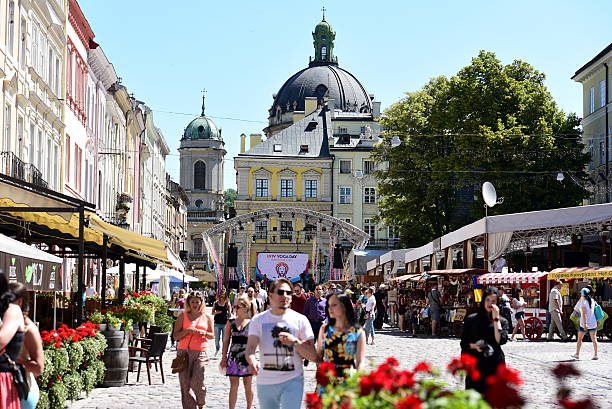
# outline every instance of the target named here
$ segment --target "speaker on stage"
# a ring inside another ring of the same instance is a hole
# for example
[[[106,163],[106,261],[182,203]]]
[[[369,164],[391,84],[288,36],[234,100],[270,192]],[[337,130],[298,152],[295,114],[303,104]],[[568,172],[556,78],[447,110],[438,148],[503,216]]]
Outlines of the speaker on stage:
[[[333,260],[333,268],[336,269],[343,269],[343,258],[342,249],[339,245],[334,247]]]
[[[238,290],[239,288],[239,281],[237,280],[229,280],[227,285],[228,287],[228,289],[234,289]]]
[[[238,267],[238,250],[235,246],[235,243],[230,243],[227,252],[227,267]]]

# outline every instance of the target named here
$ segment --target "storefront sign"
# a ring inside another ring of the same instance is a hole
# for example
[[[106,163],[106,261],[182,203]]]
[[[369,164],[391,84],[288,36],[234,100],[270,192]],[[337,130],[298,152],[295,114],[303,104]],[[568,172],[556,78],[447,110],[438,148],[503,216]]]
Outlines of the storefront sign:
[[[33,259],[31,258],[0,252],[0,273],[5,274],[9,282],[20,282],[26,285],[28,290],[47,291],[62,291],[62,281],[60,277],[61,264],[53,262]]]

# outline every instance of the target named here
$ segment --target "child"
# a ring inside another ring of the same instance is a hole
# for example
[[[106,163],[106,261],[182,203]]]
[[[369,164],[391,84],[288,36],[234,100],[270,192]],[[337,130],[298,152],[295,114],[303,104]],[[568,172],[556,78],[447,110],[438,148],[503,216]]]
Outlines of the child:
[[[410,320],[412,328],[413,336],[417,335],[418,326],[419,322],[418,316],[419,318],[419,309],[417,305],[413,303],[411,307]]]

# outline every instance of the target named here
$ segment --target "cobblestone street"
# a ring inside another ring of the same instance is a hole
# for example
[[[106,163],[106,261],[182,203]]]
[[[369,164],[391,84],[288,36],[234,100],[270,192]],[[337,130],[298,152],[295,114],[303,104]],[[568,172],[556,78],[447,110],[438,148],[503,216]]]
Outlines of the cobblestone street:
[[[575,342],[514,342],[506,344],[504,348],[508,364],[520,370],[525,380],[522,390],[523,395],[528,397],[528,409],[554,408],[553,400],[556,389],[555,381],[550,374],[550,368],[562,361],[569,361],[575,347]],[[73,403],[69,409],[82,409],[155,408],[160,409],[181,408],[177,374],[172,376],[169,365],[176,353],[169,350],[165,356],[165,365],[166,382],[162,385],[160,375],[153,370],[152,379],[153,385],[149,387],[143,365],[140,382],[136,383],[136,373],[130,373],[129,384],[120,388],[100,388],[95,390],[86,398]],[[395,356],[403,366],[411,367],[420,360],[426,360],[441,369],[455,356],[459,355],[459,344],[457,339],[444,339],[410,338],[391,329],[385,329],[376,336],[376,345],[367,347],[367,358],[374,364],[382,361],[389,356]],[[582,377],[572,382],[572,386],[577,396],[592,396],[598,401],[602,409],[612,408],[612,344],[608,341],[600,343],[600,361],[590,360],[592,353],[592,344],[586,343],[582,351],[582,359],[575,364],[583,373]],[[207,369],[207,408],[219,409],[228,407],[229,382],[225,376],[220,374],[218,367],[219,359],[212,359]],[[306,391],[313,391],[315,366],[311,364],[305,368]],[[245,408],[243,393],[241,388],[237,409]],[[459,385],[457,380],[443,373],[443,377],[453,385]]]

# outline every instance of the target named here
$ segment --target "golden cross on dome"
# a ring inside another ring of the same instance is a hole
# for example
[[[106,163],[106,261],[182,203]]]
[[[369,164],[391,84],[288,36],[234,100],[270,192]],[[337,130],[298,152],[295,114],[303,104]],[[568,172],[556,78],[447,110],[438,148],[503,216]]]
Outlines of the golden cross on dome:
[[[323,14],[323,16],[322,20],[325,21],[325,11],[327,10],[324,5],[321,10]]]

